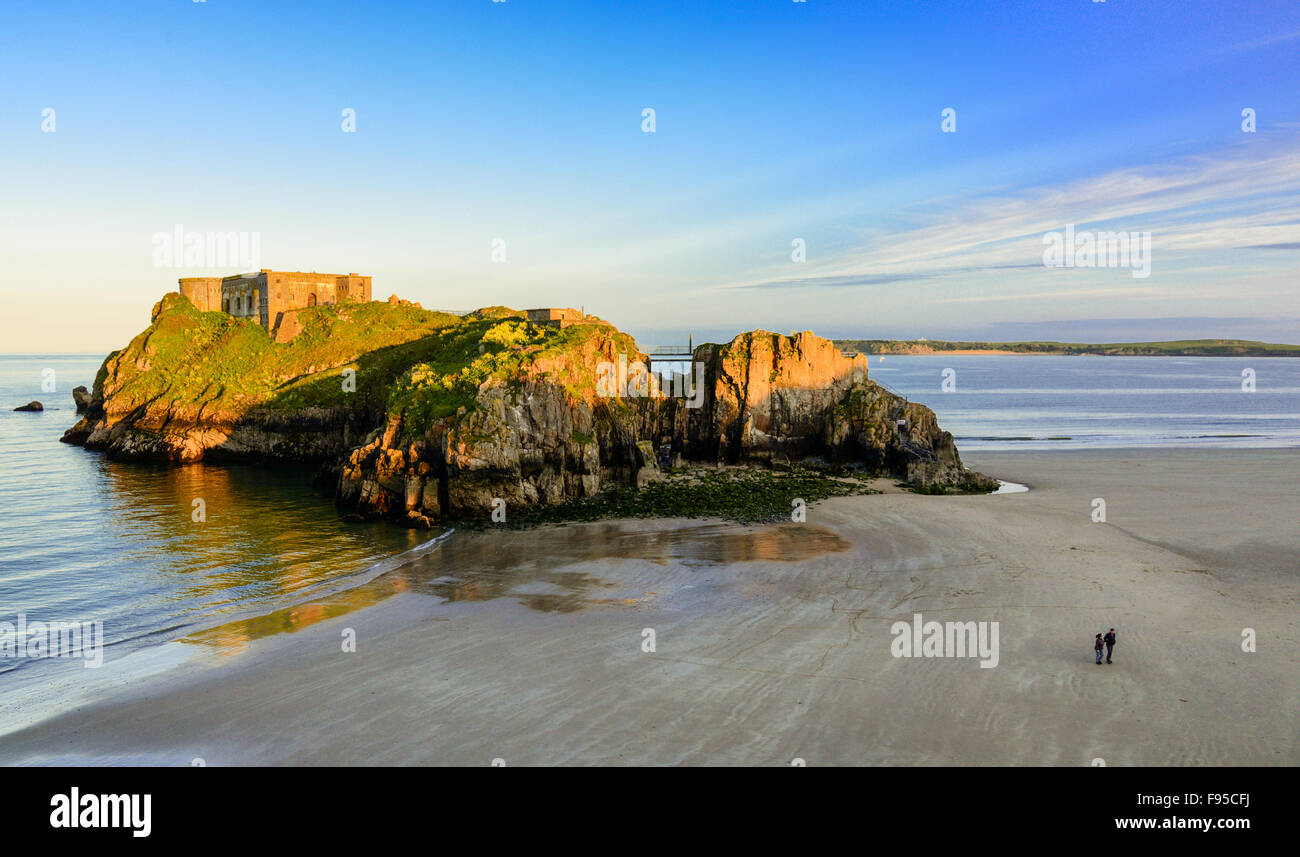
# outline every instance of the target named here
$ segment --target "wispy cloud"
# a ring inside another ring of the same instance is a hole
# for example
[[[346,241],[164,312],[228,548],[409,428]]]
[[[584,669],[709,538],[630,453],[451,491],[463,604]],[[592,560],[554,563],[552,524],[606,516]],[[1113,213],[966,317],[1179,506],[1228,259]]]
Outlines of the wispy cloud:
[[[1074,223],[1076,229],[1151,232],[1155,265],[1194,264],[1196,257],[1246,248],[1292,249],[1300,245],[1300,145],[1278,145],[1260,137],[1212,155],[1116,170],[1059,185],[1041,186],[961,201],[947,201],[944,211],[920,226],[881,233],[821,264],[808,263],[808,271],[800,277],[756,278],[730,284],[732,288],[867,286],[955,276],[983,271],[1042,268],[1043,235]]]
[[[922,280],[938,279],[959,274],[972,274],[985,271],[1042,268],[1041,262],[1032,264],[1002,264],[943,271],[900,273],[887,273],[867,276],[859,275],[829,276],[792,278],[736,286],[732,288],[751,289],[776,288],[811,288],[815,287],[838,288],[884,285]]]
[[[1067,299],[1072,300],[1083,297],[1092,298],[1159,294],[1163,290],[1155,287],[1142,286],[1110,288],[1058,290],[1026,293],[966,296],[928,299],[925,304],[946,304],[983,303],[1028,300],[1058,300]]]
[[[1268,47],[1300,39],[1300,31],[1274,35],[1259,39],[1238,43],[1219,49],[1216,53],[1223,54],[1236,53]]]

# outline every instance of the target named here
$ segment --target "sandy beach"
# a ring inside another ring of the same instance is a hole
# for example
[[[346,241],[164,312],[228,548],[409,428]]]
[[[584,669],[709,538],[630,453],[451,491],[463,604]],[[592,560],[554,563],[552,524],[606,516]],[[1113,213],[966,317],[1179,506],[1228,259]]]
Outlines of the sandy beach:
[[[0,764],[336,764],[528,765],[791,765],[991,765],[1300,765],[1300,610],[1300,502],[1294,493],[1300,450],[1165,449],[964,454],[968,466],[1031,488],[1020,494],[933,497],[900,492],[833,499],[809,507],[806,523],[755,527],[681,520],[610,522],[526,531],[455,534],[427,557],[332,599],[221,629],[189,644],[198,655],[180,669],[125,684],[99,702],[0,737]],[[927,621],[998,622],[997,666],[986,669],[973,657],[895,658],[891,628],[918,613]],[[1112,665],[1094,665],[1091,640],[1112,625],[1120,634]],[[1106,502],[1106,523],[1092,521],[1094,497]],[[1241,649],[1247,627],[1257,634],[1257,652]],[[644,629],[654,630],[654,652],[643,651]],[[349,629],[355,633],[356,652],[343,651]]]

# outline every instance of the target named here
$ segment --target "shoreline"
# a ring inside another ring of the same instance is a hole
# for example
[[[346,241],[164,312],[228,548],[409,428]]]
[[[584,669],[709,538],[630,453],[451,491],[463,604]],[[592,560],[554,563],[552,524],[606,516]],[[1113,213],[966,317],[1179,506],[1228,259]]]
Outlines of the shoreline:
[[[121,687],[100,701],[0,737],[0,761],[12,764],[235,764],[486,764],[496,756],[515,764],[782,764],[799,755],[812,764],[1086,765],[1097,756],[1111,764],[1300,764],[1295,710],[1299,582],[1296,575],[1294,449],[1171,449],[963,452],[967,466],[1031,488],[1026,494],[925,496],[904,492],[827,499],[809,507],[807,523],[753,526],[674,519],[627,519],[453,538],[399,573],[380,575],[383,598],[332,614],[327,603],[287,607],[302,621],[219,648],[196,663]],[[914,614],[1002,624],[1000,666],[985,670],[968,661],[895,659],[889,652],[889,626]],[[1086,651],[1092,632],[1119,627],[1118,666],[1095,668]],[[1242,653],[1239,634],[1248,626],[1259,632],[1258,652]],[[1091,522],[1091,501],[1106,498],[1107,523]],[[657,630],[657,652],[640,651],[644,628]],[[358,650],[342,653],[339,640],[350,627]]]

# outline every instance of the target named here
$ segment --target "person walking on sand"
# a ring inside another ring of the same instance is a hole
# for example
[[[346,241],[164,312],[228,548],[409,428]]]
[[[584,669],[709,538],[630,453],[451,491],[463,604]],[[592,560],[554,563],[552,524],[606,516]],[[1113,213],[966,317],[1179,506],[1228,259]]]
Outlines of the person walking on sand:
[[[1116,633],[1114,628],[1111,628],[1107,634],[1103,638],[1106,648],[1106,663],[1111,664],[1112,652],[1116,642]]]
[[[1103,635],[1099,632],[1096,636],[1094,648],[1096,657],[1096,664],[1101,666],[1103,651]]]

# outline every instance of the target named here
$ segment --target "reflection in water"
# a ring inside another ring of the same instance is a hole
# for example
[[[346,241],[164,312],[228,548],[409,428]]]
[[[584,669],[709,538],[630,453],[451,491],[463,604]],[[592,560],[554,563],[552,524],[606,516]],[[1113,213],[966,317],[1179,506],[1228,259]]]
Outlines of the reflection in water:
[[[160,466],[109,461],[103,454],[60,443],[60,437],[77,419],[68,390],[77,385],[91,385],[103,356],[0,356],[0,402],[43,400],[47,410],[29,415],[0,408],[0,620],[101,622],[105,645],[103,669],[84,670],[79,659],[0,657],[0,732],[99,697],[133,677],[170,666],[178,648],[163,645],[191,631],[305,601],[422,544],[431,534],[397,528],[385,523],[351,524],[341,521],[331,498],[312,489],[313,470],[214,464]],[[47,377],[57,377],[57,393],[41,389]],[[195,500],[201,500],[206,520],[196,520]]]
[[[111,652],[115,657],[195,628],[309,599],[313,592],[410,550],[429,538],[429,533],[398,528],[385,523],[352,524],[341,521],[330,498],[313,489],[310,470],[211,464],[165,466],[111,461],[103,455],[59,443],[57,430],[33,425],[25,436],[13,430],[0,436],[0,620],[14,621],[18,612],[43,621],[100,621]],[[33,659],[0,659],[0,674],[48,671],[49,665]]]
[[[160,598],[197,607],[197,614],[220,612],[223,607],[279,600],[337,575],[357,571],[357,564],[414,546],[420,534],[409,531],[380,532],[378,527],[355,527],[340,522],[330,502],[311,489],[309,472],[214,465],[155,466],[103,461],[108,507],[105,522],[127,561],[158,565],[172,584],[157,594]]]
[[[572,612],[594,604],[624,603],[600,597],[601,591],[617,585],[572,567],[584,562],[634,560],[700,566],[758,561],[801,561],[823,553],[845,551],[851,546],[833,532],[804,524],[784,524],[740,529],[732,525],[715,524],[648,531],[643,525],[608,522],[570,527],[549,527],[532,530],[455,534],[439,544],[438,548],[360,585],[298,606],[278,610],[266,615],[228,623],[190,635],[184,641],[209,644],[232,652],[251,640],[300,628],[368,606],[397,593],[411,592],[438,597],[443,602],[480,602],[509,596],[530,609],[554,613]]]

